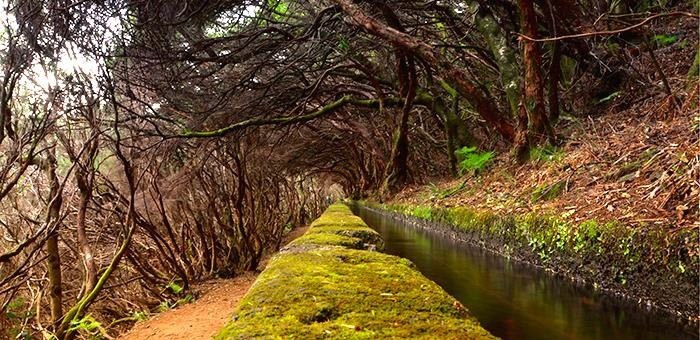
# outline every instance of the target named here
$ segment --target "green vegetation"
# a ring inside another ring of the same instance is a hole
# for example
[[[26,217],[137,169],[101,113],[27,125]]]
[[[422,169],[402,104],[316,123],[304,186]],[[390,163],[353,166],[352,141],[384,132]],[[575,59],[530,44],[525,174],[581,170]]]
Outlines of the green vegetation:
[[[72,321],[70,327],[70,331],[75,332],[82,334],[87,335],[87,338],[94,339],[103,339],[108,337],[106,329],[96,320],[89,314],[76,321]]]
[[[514,215],[501,215],[488,211],[483,211],[464,207],[446,208],[421,206],[420,208],[404,205],[377,205],[378,208],[450,225],[459,230],[474,234],[481,240],[496,240],[507,247],[503,252],[509,255],[516,249],[526,250],[536,255],[540,264],[546,264],[554,259],[565,262],[572,261],[586,263],[586,270],[600,272],[599,279],[625,285],[631,276],[644,277],[675,277],[678,282],[685,282],[694,285],[698,278],[700,265],[700,256],[692,244],[698,237],[698,229],[681,230],[676,233],[668,234],[661,230],[648,230],[629,228],[619,223],[590,220],[584,221],[577,225],[568,221],[565,217],[533,213]]]
[[[232,321],[217,335],[216,339],[243,338],[295,338],[302,339],[325,338],[354,339],[391,338],[493,338],[451,297],[438,286],[421,275],[408,260],[359,248],[381,248],[382,242],[378,234],[368,227],[344,205],[334,204],[314,223],[306,234],[289,245],[279,254],[273,258],[243,300]]]
[[[174,294],[179,294],[183,289],[183,287],[174,281],[172,281],[168,283],[167,288]]]
[[[430,184],[431,197],[435,197],[441,199],[447,198],[464,190],[466,187],[467,181],[463,181],[459,184],[448,188],[443,190],[433,184]]]
[[[541,201],[545,201],[553,199],[557,197],[562,193],[565,188],[566,184],[566,180],[560,180],[550,184],[546,184],[536,187],[531,196],[531,201],[534,202]]]
[[[625,163],[617,169],[617,170],[606,175],[607,179],[617,179],[623,182],[628,181],[633,179],[635,172],[647,164],[655,155],[659,153],[658,149],[653,147],[646,150],[639,155],[635,160]]]
[[[534,161],[553,162],[559,161],[564,158],[565,152],[560,148],[548,144],[541,147],[534,147],[530,149],[530,159]]]
[[[651,40],[655,43],[658,48],[665,47],[671,45],[676,42],[677,42],[678,38],[676,35],[664,34],[660,34],[658,35],[654,35]]]
[[[16,297],[8,303],[7,307],[4,313],[7,320],[14,325],[21,325],[23,321],[34,316],[34,312],[30,308],[29,302],[23,297]],[[16,326],[14,327],[10,327],[0,332],[0,337],[5,336],[11,339],[31,339],[26,333],[23,333],[21,326]]]
[[[455,151],[455,154],[457,158],[460,174],[468,173],[475,174],[479,173],[489,165],[493,160],[495,153],[491,151],[483,152],[477,151],[476,147],[463,147]]]

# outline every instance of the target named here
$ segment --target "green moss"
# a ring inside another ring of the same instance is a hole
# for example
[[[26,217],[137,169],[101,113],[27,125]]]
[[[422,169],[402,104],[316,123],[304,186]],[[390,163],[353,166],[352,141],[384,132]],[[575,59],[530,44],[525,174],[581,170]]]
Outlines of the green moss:
[[[534,202],[541,201],[545,201],[553,199],[559,196],[563,191],[565,187],[566,183],[564,180],[560,180],[551,184],[546,184],[536,187],[531,196],[531,201]]]
[[[496,240],[501,243],[508,244],[508,254],[512,254],[513,249],[528,249],[538,256],[541,263],[546,263],[555,258],[568,261],[583,261],[589,266],[596,266],[603,276],[608,275],[607,279],[623,284],[632,276],[662,277],[670,275],[680,281],[695,285],[699,276],[700,255],[697,250],[698,228],[669,233],[656,229],[630,228],[614,221],[602,222],[595,220],[584,221],[577,225],[560,216],[532,213],[516,215],[499,214],[486,210],[478,210],[467,207],[444,208],[432,207],[430,216],[426,220],[450,225],[454,228],[477,235],[484,240]],[[374,206],[386,210],[403,213],[410,216],[424,218],[421,213],[416,213],[416,207],[405,205]]]
[[[333,205],[314,223],[306,234],[288,246],[286,250],[274,257],[241,302],[234,318],[216,337],[217,339],[282,338],[312,339],[319,338],[363,339],[378,338],[494,338],[478,325],[458,303],[438,286],[420,274],[409,260],[376,252],[353,249],[360,243],[372,242],[377,246],[381,244],[375,237],[376,233],[370,229],[345,206]]]
[[[340,246],[355,249],[366,249],[370,248],[379,250],[383,249],[383,241],[379,235],[374,232],[368,232],[364,230],[349,231],[343,230],[328,230],[323,232],[316,232],[310,233],[303,237],[297,239],[290,243],[288,248],[293,247],[313,245],[320,246]]]
[[[411,215],[421,218],[425,219],[430,220],[432,216],[432,211],[431,207],[425,206],[418,206],[412,209]]]

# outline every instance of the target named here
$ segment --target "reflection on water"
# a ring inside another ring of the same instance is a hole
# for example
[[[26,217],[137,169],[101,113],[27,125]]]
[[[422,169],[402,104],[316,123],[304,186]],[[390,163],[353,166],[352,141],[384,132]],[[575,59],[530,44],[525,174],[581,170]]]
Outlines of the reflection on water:
[[[389,217],[364,208],[358,208],[359,215],[372,227],[382,235],[386,244],[385,252],[409,259],[414,262],[423,274],[437,283],[469,309],[485,328],[495,335],[507,339],[698,339],[697,335],[685,333],[679,325],[644,311],[635,306],[624,306],[621,302],[554,277],[539,270],[511,261],[460,242],[451,240],[436,233],[405,225]]]

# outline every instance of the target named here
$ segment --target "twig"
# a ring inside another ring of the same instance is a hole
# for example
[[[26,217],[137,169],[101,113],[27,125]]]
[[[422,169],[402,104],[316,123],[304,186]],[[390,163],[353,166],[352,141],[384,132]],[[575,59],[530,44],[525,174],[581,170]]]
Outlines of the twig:
[[[541,38],[537,39],[518,33],[519,39],[523,39],[535,42],[548,42],[593,36],[606,35],[612,35],[632,30],[644,25],[650,21],[661,17],[672,16],[687,16],[693,18],[700,18],[698,15],[687,12],[671,12],[669,13],[660,13],[649,17],[636,24],[621,29],[583,33],[547,38]]]

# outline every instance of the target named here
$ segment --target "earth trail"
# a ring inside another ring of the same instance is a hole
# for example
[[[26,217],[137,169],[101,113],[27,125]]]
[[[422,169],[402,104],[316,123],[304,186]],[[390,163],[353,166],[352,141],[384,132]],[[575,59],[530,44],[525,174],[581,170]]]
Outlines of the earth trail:
[[[188,340],[211,339],[218,331],[222,329],[233,313],[240,301],[254,282],[259,272],[250,271],[229,279],[218,279],[209,281],[203,284],[202,288],[205,292],[194,302],[159,314],[147,320],[138,323],[127,333],[117,338],[121,340],[140,340],[153,339]],[[301,227],[293,230],[285,238],[285,244],[302,235],[309,227]],[[262,261],[260,268],[264,268],[269,256]]]

